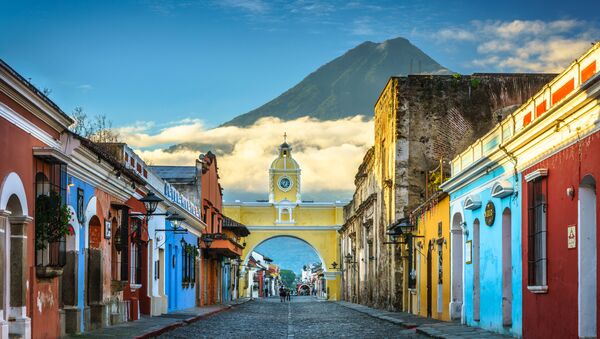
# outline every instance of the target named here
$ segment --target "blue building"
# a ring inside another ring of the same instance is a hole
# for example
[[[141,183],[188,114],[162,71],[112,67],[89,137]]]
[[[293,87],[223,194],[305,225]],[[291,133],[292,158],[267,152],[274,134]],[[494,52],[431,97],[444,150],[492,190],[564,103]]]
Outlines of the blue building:
[[[166,284],[166,291],[168,298],[168,312],[196,307],[196,295],[197,285],[199,280],[196,276],[196,260],[198,255],[198,237],[192,233],[182,234],[171,232],[166,232],[166,251],[167,255]],[[172,226],[170,222],[166,221],[167,228]]]
[[[522,335],[522,291],[521,210],[520,185],[514,156],[506,152],[501,143],[503,139],[510,137],[510,131],[501,132],[504,128],[500,125],[479,140],[452,161],[452,177],[441,186],[450,195],[451,237],[451,297],[450,310],[452,319],[458,319],[470,326],[475,326],[496,332],[516,336]]]

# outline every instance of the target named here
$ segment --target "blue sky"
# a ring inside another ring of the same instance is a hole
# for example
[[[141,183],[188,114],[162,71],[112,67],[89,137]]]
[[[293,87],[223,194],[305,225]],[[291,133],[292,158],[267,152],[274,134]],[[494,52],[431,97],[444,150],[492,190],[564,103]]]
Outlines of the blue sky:
[[[464,36],[464,32],[478,35],[475,19],[488,28],[517,20],[549,22],[559,20],[570,20],[578,23],[562,33],[561,38],[587,38],[597,32],[597,1],[505,1],[492,4],[488,1],[281,1],[246,0],[196,1],[133,0],[129,1],[12,1],[0,0],[0,57],[39,87],[52,89],[51,97],[67,112],[80,105],[91,114],[104,113],[118,126],[131,126],[140,121],[149,122],[155,130],[183,119],[201,119],[207,127],[213,127],[268,101],[292,86],[318,67],[365,40],[380,41],[399,36],[406,37],[443,65],[455,71],[469,73],[475,71],[510,71],[519,67],[498,68],[498,63],[473,63],[481,42],[475,37]]]
[[[313,248],[305,242],[296,238],[284,236],[270,239],[256,247],[255,251],[256,251],[274,260],[273,263],[277,265],[282,269],[289,269],[300,275],[303,266],[321,262],[320,258]]]
[[[69,114],[79,105],[90,115],[106,114],[123,138],[150,164],[191,165],[202,151],[227,149],[229,153],[218,153],[221,179],[226,199],[268,198],[267,170],[285,130],[296,149],[295,156],[302,168],[304,198],[321,200],[349,200],[352,196],[356,169],[374,138],[372,119],[353,118],[322,122],[303,119],[285,122],[269,118],[246,128],[214,128],[230,119],[268,102],[297,83],[320,66],[367,40],[379,42],[402,35],[447,68],[460,73],[487,72],[559,72],[600,37],[597,1],[456,1],[276,0],[182,0],[62,1],[0,0],[0,57],[40,88],[51,88],[50,97]],[[203,143],[204,149],[168,151],[167,147],[186,142]]]

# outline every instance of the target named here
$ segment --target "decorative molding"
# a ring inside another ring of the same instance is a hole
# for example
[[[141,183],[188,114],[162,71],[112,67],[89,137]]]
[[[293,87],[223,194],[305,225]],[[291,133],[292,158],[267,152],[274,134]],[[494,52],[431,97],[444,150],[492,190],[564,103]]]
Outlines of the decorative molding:
[[[544,294],[548,293],[548,286],[546,285],[542,286],[527,286],[527,288],[531,293],[538,294]]]
[[[491,190],[491,196],[497,198],[502,198],[513,194],[514,190],[513,186],[510,182],[503,180],[501,180],[494,183]]]
[[[475,210],[481,207],[481,200],[479,196],[480,195],[476,195],[472,194],[474,195],[470,195],[465,199],[464,204],[464,208],[468,210]]]
[[[56,149],[60,149],[60,143],[56,140],[52,138],[52,136],[34,124],[29,121],[13,110],[8,106],[1,102],[0,103],[0,116],[4,118],[16,126],[34,137],[45,144]]]
[[[548,169],[538,169],[536,170],[531,172],[525,175],[524,178],[526,182],[530,182],[540,177],[546,177],[548,174]]]

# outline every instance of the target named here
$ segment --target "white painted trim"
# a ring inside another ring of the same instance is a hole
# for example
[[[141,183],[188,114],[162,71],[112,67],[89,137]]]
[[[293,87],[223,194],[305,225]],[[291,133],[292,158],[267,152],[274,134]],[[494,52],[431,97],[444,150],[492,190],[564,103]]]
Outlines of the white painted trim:
[[[52,127],[60,132],[60,129],[66,129],[74,122],[68,117],[54,107],[36,94],[25,84],[21,80],[17,78],[8,70],[4,67],[0,67],[0,88],[4,87],[6,93],[5,94],[13,99],[22,106]],[[6,90],[7,86],[11,90]],[[14,95],[15,91],[18,95]],[[2,82],[6,84],[5,86]]]
[[[531,172],[524,176],[524,178],[526,182],[530,182],[540,177],[546,177],[548,174],[548,169],[538,169],[532,172]]]
[[[11,171],[4,179],[2,185],[0,189],[0,210],[6,210],[9,199],[13,194],[17,196],[21,204],[22,212],[23,215],[29,215],[28,210],[27,199],[23,183],[21,179],[17,173]]]
[[[532,293],[539,294],[543,294],[548,293],[548,286],[546,285],[542,286],[527,286],[527,289]]]
[[[85,249],[89,248],[89,223],[91,219],[94,215],[97,215],[97,198],[94,196],[91,197],[86,207],[85,212],[84,229],[82,230],[86,233],[84,233],[84,239],[85,237],[84,243]]]
[[[0,103],[0,116],[4,118],[11,123],[37,139],[47,145],[56,149],[60,149],[60,143],[56,140],[52,138],[52,136],[40,128],[17,113],[8,106],[1,102]]]
[[[471,210],[475,210],[481,207],[482,203],[480,198],[478,194],[472,194],[468,196],[467,196],[464,201],[464,209]]]
[[[491,196],[495,198],[502,198],[513,194],[514,190],[513,185],[509,182],[505,180],[499,180],[494,183],[491,189]]]
[[[80,230],[81,226],[78,221],[77,218],[76,210],[73,206],[69,205],[67,205],[71,215],[69,223],[73,227],[74,231],[75,234],[71,236],[67,236],[66,243],[66,250],[69,251],[79,251],[79,242]],[[73,242],[69,239],[74,236],[74,248],[71,248],[70,245]]]

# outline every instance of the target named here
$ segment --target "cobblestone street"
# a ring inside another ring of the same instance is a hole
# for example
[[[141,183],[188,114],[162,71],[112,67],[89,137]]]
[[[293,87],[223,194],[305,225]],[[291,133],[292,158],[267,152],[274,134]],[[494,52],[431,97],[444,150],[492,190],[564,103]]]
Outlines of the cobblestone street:
[[[261,299],[250,302],[230,310],[163,334],[160,338],[293,338],[337,338],[341,337],[356,338],[426,338],[415,332],[389,322],[380,320],[344,307],[336,303],[318,301],[313,297],[294,297],[290,303],[281,303],[278,298]]]

